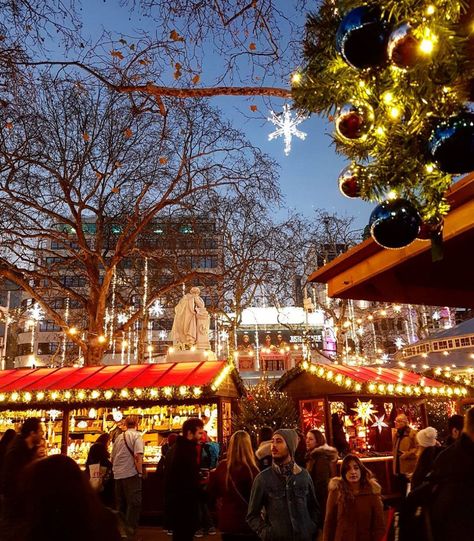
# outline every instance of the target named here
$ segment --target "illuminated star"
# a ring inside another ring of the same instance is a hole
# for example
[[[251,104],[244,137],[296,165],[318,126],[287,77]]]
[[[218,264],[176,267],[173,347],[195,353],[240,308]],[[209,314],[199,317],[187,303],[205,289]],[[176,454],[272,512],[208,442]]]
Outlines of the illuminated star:
[[[278,114],[270,110],[270,117],[267,119],[278,128],[275,131],[269,134],[268,139],[270,141],[279,136],[284,136],[285,146],[284,153],[288,156],[291,150],[291,141],[293,135],[303,140],[305,139],[307,134],[297,129],[297,126],[307,118],[305,116],[298,113],[295,118],[293,118],[288,104],[283,105],[283,112]]]
[[[164,309],[162,304],[160,300],[156,299],[153,303],[149,309],[149,313],[151,317],[159,318],[164,313]]]
[[[382,432],[383,428],[388,428],[388,425],[383,421],[384,417],[384,415],[383,415],[379,417],[376,417],[376,422],[371,425],[371,427],[376,427],[378,428],[380,434]]]
[[[357,399],[356,407],[351,409],[356,412],[356,419],[360,419],[364,425],[369,421],[375,416],[375,410],[371,400],[367,401],[368,402],[363,402]]]

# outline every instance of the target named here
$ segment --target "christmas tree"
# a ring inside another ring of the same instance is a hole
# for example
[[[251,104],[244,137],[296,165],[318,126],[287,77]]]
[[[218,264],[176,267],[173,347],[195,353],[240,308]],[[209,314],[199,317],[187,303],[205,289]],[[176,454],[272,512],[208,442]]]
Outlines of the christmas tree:
[[[255,443],[259,430],[264,426],[268,426],[275,430],[279,428],[297,428],[298,424],[298,415],[293,400],[286,393],[273,390],[266,380],[263,380],[256,385],[250,388],[247,397],[242,398],[239,402],[239,412],[234,419],[234,425],[236,430],[244,430],[248,432]]]
[[[466,2],[451,0],[440,0],[429,2],[418,0],[393,0],[360,2],[356,0],[322,0],[318,13],[308,16],[304,41],[304,66],[294,74],[292,91],[296,106],[303,111],[326,114],[335,124],[334,138],[337,149],[348,157],[351,163],[340,175],[339,186],[344,195],[379,202],[370,219],[371,234],[378,243],[387,248],[401,248],[417,238],[439,239],[442,227],[442,219],[449,209],[445,194],[454,176],[474,170],[474,114],[470,111],[469,102],[474,76],[472,48],[474,31],[472,10]]]

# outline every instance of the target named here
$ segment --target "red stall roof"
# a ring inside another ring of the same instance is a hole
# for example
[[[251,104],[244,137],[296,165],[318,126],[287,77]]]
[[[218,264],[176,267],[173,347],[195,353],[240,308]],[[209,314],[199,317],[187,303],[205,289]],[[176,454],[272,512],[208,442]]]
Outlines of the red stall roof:
[[[459,385],[451,386],[439,381],[404,369],[372,366],[350,366],[338,364],[318,364],[303,362],[302,365],[285,374],[278,383],[278,388],[283,389],[292,380],[305,372],[323,380],[331,382],[340,388],[340,392],[353,392],[363,394],[392,396],[390,395],[449,397],[461,397],[467,395],[467,390]]]
[[[223,361],[203,361],[141,365],[126,365],[110,366],[21,369],[0,371],[0,406],[25,403],[80,402],[107,400],[116,400],[174,398],[184,399],[189,398],[198,398],[209,389],[215,391],[234,367]]]

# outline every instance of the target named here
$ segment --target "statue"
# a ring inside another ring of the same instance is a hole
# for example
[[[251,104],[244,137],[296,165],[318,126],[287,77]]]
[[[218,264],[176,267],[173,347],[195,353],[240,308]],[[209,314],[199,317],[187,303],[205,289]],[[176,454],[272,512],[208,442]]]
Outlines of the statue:
[[[199,349],[210,349],[209,338],[209,325],[210,319],[203,300],[200,296],[200,289],[197,287],[192,287],[189,292],[184,295],[175,308],[175,316],[172,328],[171,334],[173,341],[173,345],[180,349],[185,349],[195,345]]]

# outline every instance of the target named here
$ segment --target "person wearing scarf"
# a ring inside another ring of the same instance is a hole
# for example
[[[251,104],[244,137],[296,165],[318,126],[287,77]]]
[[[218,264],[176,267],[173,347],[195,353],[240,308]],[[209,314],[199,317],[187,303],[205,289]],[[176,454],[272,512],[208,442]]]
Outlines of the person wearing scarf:
[[[279,429],[273,434],[272,443],[272,466],[262,472],[255,478],[252,488],[247,517],[247,521],[249,525],[263,541],[314,541],[321,524],[319,505],[316,499],[312,479],[308,472],[300,467],[295,462],[294,457],[298,441],[297,432],[291,429]]]

